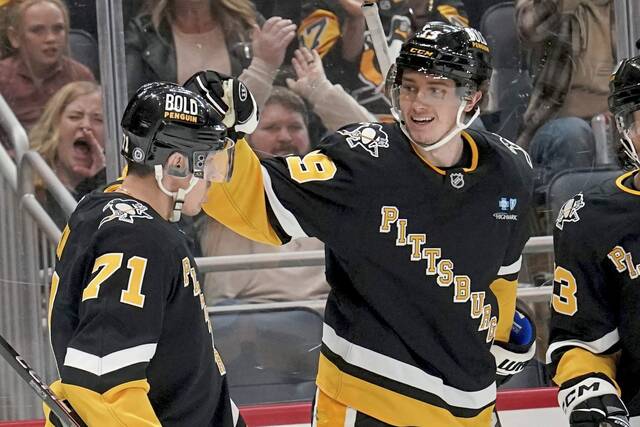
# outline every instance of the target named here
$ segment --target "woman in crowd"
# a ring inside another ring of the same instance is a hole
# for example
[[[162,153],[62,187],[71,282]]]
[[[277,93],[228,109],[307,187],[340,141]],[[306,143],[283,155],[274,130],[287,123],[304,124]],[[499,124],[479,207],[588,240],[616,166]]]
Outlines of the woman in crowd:
[[[103,172],[105,168],[102,99],[100,86],[93,82],[73,82],[68,84],[52,97],[45,107],[43,114],[30,133],[31,148],[39,153],[56,174],[62,183],[77,200],[105,181]],[[58,225],[64,225],[66,217],[41,184],[37,182],[39,198]]]
[[[197,71],[207,69],[239,77],[250,89],[259,105],[263,105],[270,93],[273,80],[284,59],[287,46],[295,37],[296,26],[290,20],[272,16],[259,28],[256,10],[250,0],[161,0],[147,2],[144,12],[130,23],[126,36],[126,48],[128,83],[129,92],[133,93],[140,85],[152,81],[167,81],[181,83]]]
[[[68,57],[68,41],[69,21],[67,8],[61,0],[25,0],[18,2],[12,2],[6,7],[8,12],[6,17],[7,23],[6,35],[10,45],[9,55],[0,61],[0,92],[24,127],[29,128],[38,120],[48,99],[67,83],[79,80],[93,81],[94,77],[88,68]]]

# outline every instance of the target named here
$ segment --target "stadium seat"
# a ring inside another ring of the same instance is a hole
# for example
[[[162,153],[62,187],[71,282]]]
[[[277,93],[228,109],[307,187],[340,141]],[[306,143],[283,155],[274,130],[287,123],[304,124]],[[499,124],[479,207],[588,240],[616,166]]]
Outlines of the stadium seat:
[[[579,192],[587,189],[592,188],[606,180],[614,178],[624,172],[618,168],[607,166],[602,167],[570,169],[556,174],[552,179],[549,185],[546,198],[547,202],[547,208],[550,216],[548,222],[549,234],[553,233],[553,228],[560,209],[565,202]]]
[[[91,34],[83,30],[77,29],[70,29],[68,37],[69,40],[70,56],[77,61],[88,67],[92,72],[98,81],[100,78],[99,51],[97,42]]]
[[[321,342],[323,319],[316,311],[305,307],[266,310],[259,308],[252,310],[227,311],[210,315],[214,330],[215,345],[223,359],[226,369],[232,397],[237,404],[244,405],[311,400],[314,396],[317,365]]]
[[[489,7],[483,14],[479,29],[486,39],[492,53],[492,64],[494,71],[490,89],[494,113],[483,116],[483,122],[488,130],[497,133],[510,140],[515,140],[527,106],[532,86],[531,79],[525,66],[524,53],[520,45],[517,32],[515,18],[515,1],[505,1]]]

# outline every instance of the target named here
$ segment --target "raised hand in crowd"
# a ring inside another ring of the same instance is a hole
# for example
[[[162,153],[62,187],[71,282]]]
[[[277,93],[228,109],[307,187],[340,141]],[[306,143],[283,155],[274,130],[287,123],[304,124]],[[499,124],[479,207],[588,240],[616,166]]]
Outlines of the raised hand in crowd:
[[[296,50],[292,59],[292,65],[297,77],[296,80],[289,78],[286,80],[288,87],[296,93],[304,98],[308,98],[314,90],[322,85],[327,79],[322,62],[322,59],[316,50],[312,50],[303,47]]]
[[[275,16],[270,18],[263,24],[262,28],[256,27],[253,34],[253,43],[252,45],[254,57],[260,59],[274,68],[279,68],[284,60],[287,47],[296,35],[296,25],[290,20]]]
[[[343,34],[342,39],[343,43],[342,48],[342,57],[348,61],[354,61],[358,59],[364,47],[364,36],[366,28],[364,16],[362,9],[363,0],[338,0],[339,4],[346,13],[346,15],[342,30]]]

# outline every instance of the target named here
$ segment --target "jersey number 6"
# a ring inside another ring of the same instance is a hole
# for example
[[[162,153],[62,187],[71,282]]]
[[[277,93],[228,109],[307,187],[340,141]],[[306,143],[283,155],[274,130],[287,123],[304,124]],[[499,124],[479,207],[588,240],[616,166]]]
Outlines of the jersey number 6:
[[[123,257],[123,253],[108,253],[96,258],[92,272],[97,274],[84,289],[82,295],[82,301],[97,298],[99,293],[101,284],[110,278],[117,270],[121,268]],[[129,276],[128,285],[127,289],[121,292],[120,302],[141,308],[144,306],[145,296],[141,293],[141,289],[148,259],[136,256],[132,256],[127,262],[127,268],[132,271]]]

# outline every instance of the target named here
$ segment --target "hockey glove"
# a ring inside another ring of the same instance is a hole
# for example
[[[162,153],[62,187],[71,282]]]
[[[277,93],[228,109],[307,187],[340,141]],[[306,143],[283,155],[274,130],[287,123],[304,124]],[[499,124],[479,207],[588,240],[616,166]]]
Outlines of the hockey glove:
[[[558,400],[561,407],[568,416],[571,427],[629,427],[628,411],[619,397],[615,388],[604,374],[595,373],[586,377],[582,377],[569,381],[562,385],[558,394]]]
[[[491,348],[491,352],[495,357],[497,369],[496,374],[496,385],[499,386],[505,383],[514,375],[522,371],[535,354],[536,344],[536,331],[535,326],[530,316],[523,308],[519,307],[516,310],[512,327],[509,342],[495,341]]]
[[[222,122],[231,132],[235,132],[234,139],[242,138],[246,134],[251,134],[256,129],[258,121],[258,107],[253,95],[243,83],[236,79],[218,72],[208,70],[198,72],[192,76],[184,83],[184,87],[203,96],[214,108],[218,113]]]

